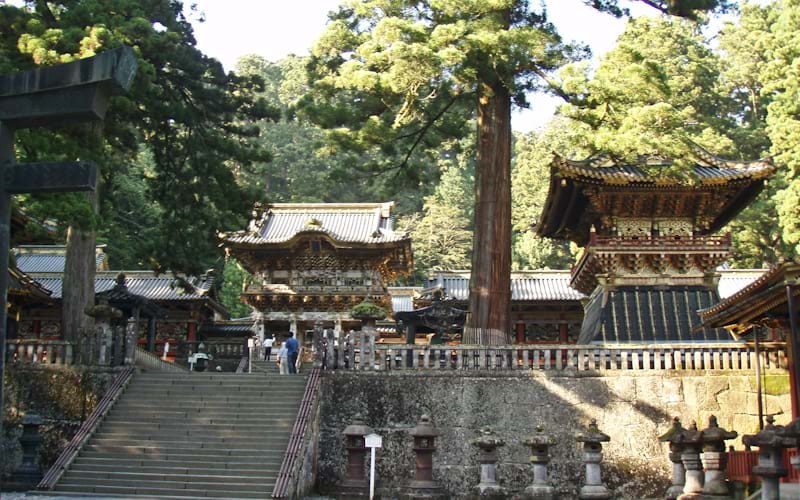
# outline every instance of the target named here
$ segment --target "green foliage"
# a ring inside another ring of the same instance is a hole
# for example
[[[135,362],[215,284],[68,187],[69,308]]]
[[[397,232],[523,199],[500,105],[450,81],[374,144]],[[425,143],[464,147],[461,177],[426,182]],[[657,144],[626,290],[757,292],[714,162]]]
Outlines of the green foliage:
[[[719,60],[709,47],[696,24],[675,18],[654,18],[643,17],[630,20],[614,49],[607,54],[594,75],[590,76],[586,67],[568,67],[562,73],[563,88],[574,97],[560,109],[560,113],[592,127],[586,141],[593,151],[608,153],[620,158],[633,159],[642,155],[658,155],[689,160],[676,166],[684,167],[691,161],[694,145],[698,144],[715,153],[729,156],[735,152],[734,142],[725,134],[733,125],[724,112],[730,107],[725,96],[717,92],[716,86],[719,79]]]
[[[349,311],[352,318],[363,320],[381,320],[387,317],[386,310],[367,299],[366,299],[354,307]]]
[[[241,301],[240,296],[252,277],[233,257],[226,260],[223,270],[222,283],[219,295],[221,303],[226,307],[232,318],[237,318],[249,316],[253,310]]]
[[[114,99],[98,146],[87,151],[85,136],[72,130],[20,134],[19,143],[22,158],[59,156],[90,157],[99,161],[106,190],[101,192],[103,225],[119,223],[127,214],[115,213],[117,188],[126,196],[130,181],[115,178],[128,172],[126,167],[145,149],[151,160],[144,171],[144,204],[157,207],[147,213],[147,241],[134,247],[135,254],[123,256],[125,261],[140,261],[158,271],[169,270],[200,273],[220,255],[214,236],[219,228],[241,227],[257,193],[237,183],[236,172],[247,170],[254,162],[267,160],[266,154],[250,139],[260,131],[251,125],[253,119],[277,115],[255,94],[260,88],[257,79],[224,73],[220,64],[197,51],[190,23],[182,15],[182,3],[174,0],[108,0],[92,2],[63,1],[32,3],[29,9],[3,8],[0,12],[0,26],[5,27],[0,38],[0,63],[17,69],[78,59],[123,44],[131,45],[139,58],[139,69],[129,96]],[[109,229],[107,233],[118,235],[125,229]]]

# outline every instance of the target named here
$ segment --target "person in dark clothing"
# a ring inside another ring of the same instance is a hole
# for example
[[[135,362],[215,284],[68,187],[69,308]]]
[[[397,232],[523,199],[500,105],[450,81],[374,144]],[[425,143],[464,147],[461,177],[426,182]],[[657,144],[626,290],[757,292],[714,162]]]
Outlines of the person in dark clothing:
[[[291,336],[289,338],[286,342],[287,351],[288,351],[289,374],[293,374],[297,373],[296,366],[299,350],[299,344],[295,336],[295,332],[291,332]]]

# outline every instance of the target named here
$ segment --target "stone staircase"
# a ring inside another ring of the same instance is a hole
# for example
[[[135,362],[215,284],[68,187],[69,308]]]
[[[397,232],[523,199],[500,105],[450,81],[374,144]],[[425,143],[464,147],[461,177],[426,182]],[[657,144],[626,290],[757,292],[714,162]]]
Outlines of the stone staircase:
[[[76,496],[171,498],[270,498],[306,384],[306,376],[279,376],[255,371],[249,375],[151,372],[138,374],[68,470],[50,494]]]

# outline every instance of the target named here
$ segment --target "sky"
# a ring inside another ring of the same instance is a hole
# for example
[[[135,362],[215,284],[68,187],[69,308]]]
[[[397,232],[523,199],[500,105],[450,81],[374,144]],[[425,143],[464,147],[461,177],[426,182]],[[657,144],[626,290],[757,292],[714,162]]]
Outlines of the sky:
[[[205,22],[199,22],[197,13],[188,15],[194,26],[198,48],[204,53],[221,61],[226,70],[233,70],[239,57],[248,54],[256,54],[274,62],[290,54],[306,55],[325,27],[328,12],[336,9],[342,0],[194,0],[198,10],[204,14]],[[624,29],[625,21],[597,11],[583,4],[581,0],[547,0],[549,17],[565,40],[580,41],[590,46],[596,59],[614,46],[616,39]],[[515,111],[512,117],[512,128],[516,131],[525,132],[539,128],[551,119],[559,100],[554,97],[542,94],[533,94],[530,99],[531,109]],[[634,15],[656,15],[655,11],[641,3],[621,0],[622,5],[630,8]]]

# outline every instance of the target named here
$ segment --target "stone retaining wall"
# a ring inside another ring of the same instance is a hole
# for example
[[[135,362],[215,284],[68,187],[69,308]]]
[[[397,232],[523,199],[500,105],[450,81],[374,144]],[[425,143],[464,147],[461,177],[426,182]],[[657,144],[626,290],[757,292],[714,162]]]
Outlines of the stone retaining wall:
[[[30,412],[38,413],[43,418],[43,424],[40,428],[42,439],[39,456],[41,469],[46,471],[102,398],[114,377],[115,373],[112,368],[87,369],[76,367],[35,365],[27,367],[7,366],[5,372],[3,424],[4,435],[0,441],[5,450],[5,459],[0,469],[0,474],[8,476],[21,462],[21,450],[18,443],[20,428],[18,424],[23,415]]]
[[[528,461],[530,450],[521,443],[540,424],[558,439],[549,469],[550,483],[556,487],[558,498],[575,498],[582,481],[583,467],[574,435],[578,427],[595,417],[601,430],[612,437],[604,451],[603,477],[618,498],[660,498],[669,484],[670,467],[666,449],[656,438],[668,429],[672,416],[679,416],[685,425],[695,419],[702,430],[711,414],[717,415],[720,425],[743,434],[756,432],[758,424],[755,375],[751,372],[664,371],[656,374],[639,372],[607,372],[603,374],[558,372],[509,373],[409,372],[385,373],[326,371],[322,380],[318,482],[320,491],[332,491],[345,474],[345,453],[341,432],[358,412],[364,415],[367,424],[383,437],[384,448],[378,451],[377,468],[380,492],[394,496],[405,481],[413,476],[414,462],[409,431],[423,414],[429,414],[440,431],[434,462],[434,475],[453,497],[466,497],[479,480],[477,449],[469,443],[479,428],[490,424],[508,444],[499,450],[498,480],[511,494],[519,492],[532,482],[532,471]],[[776,371],[768,373],[770,393],[766,397],[765,411],[777,415],[777,424],[790,421],[790,400],[786,372]]]

